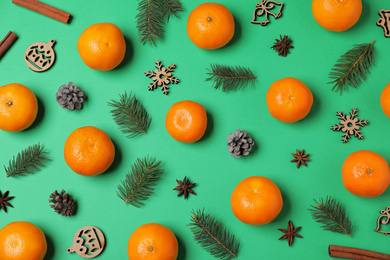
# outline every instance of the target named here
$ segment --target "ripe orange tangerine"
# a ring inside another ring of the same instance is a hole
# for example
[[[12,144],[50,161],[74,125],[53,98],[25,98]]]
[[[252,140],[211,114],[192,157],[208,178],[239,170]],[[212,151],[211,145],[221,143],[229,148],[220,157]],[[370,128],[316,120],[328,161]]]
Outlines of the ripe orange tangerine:
[[[242,180],[235,188],[231,196],[231,207],[234,214],[239,220],[245,223],[253,225],[263,225],[272,222],[279,214],[283,206],[283,201],[281,193],[277,185],[276,185],[269,179],[265,177],[253,176]]]
[[[380,104],[386,116],[390,118],[390,83],[386,85],[386,86],[383,90],[380,97]]]

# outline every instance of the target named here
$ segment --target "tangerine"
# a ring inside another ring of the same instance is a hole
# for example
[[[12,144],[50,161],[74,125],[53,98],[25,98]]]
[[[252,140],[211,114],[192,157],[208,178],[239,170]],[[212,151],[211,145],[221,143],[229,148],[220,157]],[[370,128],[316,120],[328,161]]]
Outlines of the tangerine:
[[[235,30],[235,25],[233,16],[229,10],[224,5],[216,3],[203,3],[196,7],[190,14],[187,23],[187,34],[191,41],[198,47],[204,49],[216,49],[224,46],[233,38]]]
[[[118,66],[121,63],[125,56],[126,49],[126,45],[124,37],[120,29],[115,25],[111,23],[97,23],[99,24],[94,24],[85,29],[78,40],[77,47],[82,60],[89,67],[96,70],[106,71],[111,70]]]
[[[313,16],[319,25],[328,30],[338,32],[345,31],[352,27],[359,19],[361,15],[362,11],[362,0],[312,0],[312,10]]]
[[[188,143],[192,143],[197,141],[202,138],[206,130],[207,126],[207,114],[205,108],[201,104],[191,101],[188,100],[184,101],[178,102],[171,106],[166,116],[165,126],[169,134],[175,139],[181,142]]]
[[[278,80],[271,85],[267,93],[266,98],[267,105],[270,113],[273,117],[283,122],[288,123],[293,123],[302,119],[310,112],[313,102],[313,96],[309,88],[301,81],[293,77],[289,77]]]
[[[32,125],[35,120],[37,116],[38,110],[38,105],[37,98],[31,90],[25,86],[17,83],[12,83],[7,85],[0,87],[0,129],[11,132],[18,132],[26,129]]]
[[[136,229],[129,238],[127,251],[129,260],[176,260],[178,255],[178,243],[176,238],[174,234],[171,230],[164,226],[159,224],[153,223],[149,223],[141,226]]]
[[[40,228],[29,222],[19,221],[21,222],[13,222],[7,225],[0,230],[0,260],[43,260],[46,254],[47,250],[47,242],[44,234]]]
[[[349,155],[345,160],[342,166],[342,180],[345,188],[354,195],[362,197],[376,197],[382,194],[386,190],[390,183],[390,169],[386,160],[380,155],[374,152],[367,150],[360,150],[362,151],[357,151]]]
[[[380,97],[380,104],[386,116],[390,118],[390,83],[386,85],[386,86],[383,90]]]
[[[242,180],[235,188],[231,196],[231,207],[234,214],[239,220],[245,223],[253,225],[263,225],[272,222],[279,214],[283,206],[283,201],[281,193],[277,185],[276,185],[269,179],[265,177],[253,176]]]
[[[110,167],[114,160],[115,156],[115,148],[109,136],[103,131],[95,127],[89,126],[85,126],[77,129],[70,134],[65,143],[64,154],[65,160],[68,166],[75,172],[81,175],[88,176],[95,176],[103,173]]]

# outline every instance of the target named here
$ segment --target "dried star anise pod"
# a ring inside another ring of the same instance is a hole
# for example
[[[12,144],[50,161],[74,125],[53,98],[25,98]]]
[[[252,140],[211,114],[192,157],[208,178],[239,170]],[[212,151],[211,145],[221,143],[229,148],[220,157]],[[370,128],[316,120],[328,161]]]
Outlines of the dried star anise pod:
[[[297,232],[302,228],[300,227],[298,227],[294,229],[293,225],[291,221],[291,219],[288,223],[288,229],[277,229],[285,234],[283,236],[278,239],[278,240],[282,240],[287,239],[289,247],[290,247],[293,241],[293,238],[296,237],[303,238],[302,236],[296,233]]]
[[[303,151],[299,151],[297,148],[296,150],[296,154],[292,153],[292,156],[295,158],[289,162],[297,162],[297,168],[298,168],[302,165],[307,166],[306,162],[311,160],[307,158],[310,154],[305,154],[304,149],[301,150]]]
[[[3,195],[1,191],[0,190],[0,205],[2,209],[3,209],[6,214],[7,212],[7,206],[13,208],[13,207],[8,201],[14,198],[14,196],[9,197],[9,195],[8,197],[9,191],[6,191]]]
[[[191,183],[191,181],[185,177],[183,181],[183,182],[176,180],[179,186],[176,187],[172,190],[178,190],[179,192],[177,196],[179,197],[184,194],[184,198],[187,199],[190,193],[194,195],[198,195],[191,189],[196,186],[196,183]]]
[[[289,36],[284,35],[283,38],[280,34],[280,41],[279,39],[275,39],[276,41],[274,44],[271,48],[278,52],[278,55],[286,57],[290,53],[289,49],[291,48],[295,48],[291,45],[292,41],[287,37]]]

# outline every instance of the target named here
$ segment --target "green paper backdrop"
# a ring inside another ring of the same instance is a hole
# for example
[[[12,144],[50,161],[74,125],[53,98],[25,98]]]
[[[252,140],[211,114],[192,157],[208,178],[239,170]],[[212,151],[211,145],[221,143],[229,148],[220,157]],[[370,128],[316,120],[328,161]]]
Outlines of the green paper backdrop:
[[[127,259],[126,249],[129,236],[139,225],[156,222],[171,228],[179,240],[179,260],[215,259],[195,243],[188,227],[192,209],[204,208],[223,223],[240,241],[239,259],[328,259],[327,248],[329,244],[359,247],[390,254],[389,238],[374,231],[379,211],[389,205],[390,189],[380,197],[368,199],[354,196],[343,187],[341,179],[341,166],[345,158],[354,151],[365,149],[375,151],[390,160],[388,132],[390,121],[382,112],[379,101],[381,92],[390,80],[388,65],[390,61],[389,40],[385,38],[382,29],[376,26],[379,9],[390,9],[390,4],[380,0],[363,0],[363,13],[357,24],[347,32],[337,33],[325,30],[313,20],[310,0],[286,0],[282,17],[265,26],[250,24],[256,1],[220,1],[235,15],[236,31],[233,40],[224,48],[212,51],[199,49],[187,38],[186,21],[192,9],[204,1],[182,1],[185,9],[178,19],[173,17],[165,27],[164,39],[158,42],[156,48],[140,44],[137,39],[136,16],[137,1],[131,0],[105,1],[101,0],[60,0],[45,2],[71,13],[74,17],[70,24],[64,24],[5,1],[0,4],[0,37],[12,30],[20,37],[0,62],[0,85],[17,82],[25,85],[32,89],[39,99],[39,115],[32,128],[19,133],[0,132],[0,164],[8,164],[9,159],[27,146],[40,142],[47,148],[52,161],[37,174],[15,178],[6,178],[3,170],[0,185],[0,191],[10,190],[13,206],[7,214],[0,210],[0,228],[13,221],[29,221],[40,227],[46,233],[49,248],[46,259],[62,260],[81,259],[77,254],[66,254],[66,249],[71,246],[74,233],[83,226],[92,225],[99,227],[106,235],[107,247],[98,259]],[[107,132],[115,144],[117,151],[115,163],[105,175],[89,178],[77,175],[66,165],[63,155],[64,142],[70,133],[77,128],[88,125],[95,126]],[[280,187],[284,200],[283,210],[276,220],[266,226],[251,226],[240,222],[233,214],[230,207],[230,196],[235,186],[243,179],[255,175],[268,177]],[[116,70],[105,72],[91,70],[82,62],[76,48],[78,38],[85,28],[93,23],[112,22],[121,29],[126,39],[128,50],[124,61]],[[265,100],[266,91],[274,81],[289,76],[295,77],[307,84],[314,96],[314,104],[310,113],[304,120],[293,124],[281,123],[269,115]],[[337,59],[354,45],[373,41],[377,52],[376,64],[366,82],[357,89],[350,89],[343,95],[330,91],[328,74]],[[166,170],[154,193],[142,208],[125,205],[116,195],[118,185],[137,158],[148,154],[161,160]],[[172,104],[184,100],[192,100],[200,103],[206,108],[209,118],[208,128],[203,140],[193,144],[180,143],[171,138],[165,129],[165,115]],[[110,99],[117,99],[125,90],[134,92],[152,116],[152,122],[148,133],[129,140],[118,129],[110,115],[107,103]],[[352,237],[322,230],[319,224],[313,221],[308,210],[314,199],[331,195],[345,205],[354,227]],[[204,80],[210,63],[248,66],[258,77],[255,88],[235,93],[225,93],[211,88],[211,83]],[[57,61],[53,68],[43,73],[36,73],[28,69],[23,59],[24,52],[31,43],[56,39]],[[364,140],[351,139],[346,145],[341,142],[341,134],[330,130],[331,125],[337,123],[336,111],[348,112],[355,107],[359,108],[359,118],[370,120],[370,124],[362,130]],[[158,90],[151,92],[146,89],[150,81],[143,72],[152,69],[157,58],[167,65],[174,63],[178,66],[173,74],[181,80],[180,84],[171,86],[171,92],[167,97]],[[81,87],[88,97],[83,110],[75,111],[64,110],[56,103],[55,94],[60,86],[70,81]],[[241,160],[231,157],[226,147],[226,136],[237,128],[247,130],[256,142],[254,152]],[[64,189],[76,198],[79,208],[74,217],[60,217],[49,207],[48,196],[56,189]],[[188,176],[198,185],[193,189],[198,195],[185,200],[172,190],[183,176]],[[288,220],[292,220],[295,226],[302,226],[300,233],[304,238],[295,240],[290,249],[285,241],[277,241],[282,234],[277,229],[287,227]],[[280,34],[290,36],[295,47],[285,59],[270,48]],[[306,167],[296,168],[291,155],[298,148],[309,152],[311,160]]]

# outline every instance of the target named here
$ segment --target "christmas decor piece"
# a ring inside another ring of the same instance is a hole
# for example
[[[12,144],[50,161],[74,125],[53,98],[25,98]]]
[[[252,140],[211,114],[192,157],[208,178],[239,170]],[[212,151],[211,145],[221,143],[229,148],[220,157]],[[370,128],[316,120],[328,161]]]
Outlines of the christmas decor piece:
[[[171,74],[176,67],[176,65],[172,64],[166,68],[162,65],[161,61],[157,60],[155,66],[157,69],[153,71],[147,71],[146,70],[145,75],[153,80],[148,87],[149,90],[152,91],[158,87],[160,87],[164,94],[168,95],[169,91],[169,87],[167,85],[171,84],[175,84],[179,83],[179,79],[178,79]]]
[[[67,249],[67,253],[72,253],[76,252],[80,256],[84,258],[93,258],[101,254],[101,253],[105,247],[106,242],[105,241],[105,236],[101,230],[93,226],[85,226],[77,231],[73,239],[73,245]]]
[[[227,147],[232,157],[240,158],[241,156],[245,156],[249,155],[250,151],[251,151],[253,146],[255,143],[251,136],[244,130],[237,129],[234,133],[230,133],[227,137],[228,142],[227,143]]]
[[[297,164],[297,168],[298,168],[302,165],[307,166],[306,162],[311,160],[307,158],[310,154],[305,154],[304,149],[301,150],[303,151],[299,151],[297,148],[296,150],[296,154],[292,153],[291,153],[294,158],[294,159],[289,162],[296,162]]]
[[[8,33],[0,43],[0,60],[3,56],[13,44],[18,38],[16,34],[11,31],[8,32]]]
[[[330,245],[329,246],[328,250],[330,258],[331,257],[338,258],[350,259],[359,260],[390,260],[390,255],[380,253],[372,251],[361,249],[349,247]]]
[[[54,204],[49,206],[54,209],[57,213],[62,215],[63,216],[70,216],[74,215],[76,208],[76,204],[72,196],[71,196],[63,190],[62,191],[60,195],[57,190],[51,194],[50,197],[49,202],[53,203]]]
[[[68,13],[56,8],[38,1],[36,0],[12,0],[12,3],[23,7],[33,11],[44,15],[61,22],[66,24],[69,23],[69,22],[71,18],[71,14]]]
[[[312,209],[307,209],[310,211],[313,218],[316,222],[323,224],[322,228],[326,230],[343,234],[347,234],[351,238],[352,226],[351,222],[346,214],[345,209],[341,204],[331,197],[327,197],[325,201],[320,197],[319,203],[315,200],[316,205],[311,205]]]
[[[194,195],[198,195],[191,189],[196,186],[196,183],[191,183],[191,181],[185,177],[184,178],[183,182],[176,180],[179,186],[176,187],[172,190],[176,190],[180,192],[179,193],[177,196],[179,197],[184,194],[184,199],[187,199],[190,193]]]
[[[291,219],[288,223],[288,229],[277,229],[280,231],[284,233],[284,235],[277,240],[282,240],[287,239],[289,247],[291,246],[294,237],[302,238],[304,238],[300,235],[296,233],[302,228],[300,227],[298,227],[294,229],[294,227],[291,221]]]
[[[284,35],[283,38],[280,34],[280,41],[279,39],[275,39],[276,41],[272,47],[271,48],[278,52],[278,55],[286,57],[290,53],[289,49],[291,48],[295,48],[291,45],[292,41],[287,37],[289,36]]]
[[[183,11],[183,8],[180,0],[161,0],[157,1],[151,0],[140,0],[138,3],[138,10],[139,12],[136,17],[137,21],[137,25],[139,40],[142,44],[149,43],[149,45],[156,45],[156,41],[161,39],[163,35],[164,30],[163,25],[165,18],[169,23],[169,19],[172,15],[178,17],[177,13]]]
[[[45,148],[38,143],[32,146],[30,146],[24,150],[11,160],[9,162],[9,166],[8,168],[4,166],[7,176],[8,177],[15,177],[27,174],[33,174],[34,172],[39,170],[39,167],[43,167],[45,162],[50,161],[49,157],[46,156],[47,153]]]
[[[213,87],[216,89],[222,89],[223,92],[230,91],[235,91],[240,90],[246,88],[249,84],[253,88],[255,84],[255,81],[257,77],[253,74],[249,68],[245,68],[240,66],[235,66],[235,67],[224,65],[215,64],[211,64],[211,69],[206,69],[210,72],[206,74],[211,76],[205,80],[209,81],[213,80]]]
[[[358,111],[355,107],[350,114],[351,115],[347,115],[338,111],[336,114],[338,117],[338,119],[341,119],[340,124],[336,124],[331,127],[331,130],[336,131],[341,131],[345,134],[342,135],[343,139],[342,138],[343,143],[347,143],[350,138],[350,135],[354,135],[356,137],[360,140],[363,139],[363,135],[361,135],[361,131],[357,131],[362,127],[368,125],[369,121],[356,118],[358,114],[357,113]]]
[[[209,214],[205,214],[203,210],[198,209],[195,213],[194,209],[192,212],[191,222],[189,225],[194,236],[195,241],[203,247],[207,251],[212,255],[220,259],[227,260],[232,259],[237,257],[240,244],[234,235],[231,234],[227,229],[222,226],[222,223],[214,218]]]
[[[117,193],[118,197],[124,201],[124,204],[130,204],[136,207],[140,207],[144,205],[141,201],[147,200],[152,193],[154,189],[151,187],[156,185],[162,174],[163,174],[164,170],[161,166],[161,161],[156,162],[154,158],[148,156],[141,160],[139,157],[132,167],[131,172],[128,173],[125,180],[121,181],[122,185],[118,185],[118,189]]]
[[[72,111],[76,109],[80,111],[83,107],[83,103],[86,97],[84,92],[82,92],[81,88],[76,86],[75,86],[73,82],[69,82],[68,84],[65,84],[61,86],[56,94],[56,99],[57,101],[63,109],[68,109]]]
[[[113,118],[116,123],[119,127],[122,133],[126,135],[127,138],[131,138],[146,132],[149,127],[151,122],[151,118],[146,110],[140,102],[131,91],[128,96],[126,90],[124,95],[120,95],[120,100],[118,101],[111,100],[108,105],[114,108],[111,112]]]
[[[263,26],[267,25],[270,21],[269,22],[268,16],[270,15],[274,16],[275,19],[280,18],[282,15],[282,9],[284,4],[282,3],[278,3],[275,1],[270,0],[266,2],[266,0],[261,0],[261,3],[256,3],[256,8],[254,11],[253,18],[254,19],[250,22],[254,24],[259,24]],[[257,17],[261,17],[262,16],[265,15],[265,21],[257,21]],[[277,8],[278,5],[279,6],[279,10],[276,9],[274,10],[271,9]],[[274,12],[279,11],[276,13]]]
[[[4,212],[7,213],[7,206],[13,208],[13,207],[9,202],[9,200],[11,200],[15,197],[13,196],[8,196],[9,192],[10,191],[6,191],[3,195],[1,191],[0,190],[0,207],[1,205],[0,211],[2,208]]]
[[[51,68],[54,64],[56,57],[53,47],[56,42],[52,39],[51,41],[47,43],[39,42],[33,44],[28,47],[25,53],[25,61],[28,67],[32,70],[38,72],[43,72]]]
[[[379,15],[380,17],[376,24],[378,26],[383,28],[385,37],[388,38],[390,37],[390,10],[385,10],[383,9],[379,11]]]
[[[355,45],[355,47],[344,54],[337,62],[338,62],[334,67],[329,74],[329,78],[334,80],[328,83],[333,85],[332,90],[340,91],[340,95],[349,86],[355,88],[359,86],[362,82],[366,80],[366,76],[370,71],[370,67],[374,64],[375,54],[375,50],[373,45],[374,41],[370,42],[372,43],[366,44]]]
[[[375,230],[376,232],[383,233],[387,236],[390,236],[390,232],[388,231],[384,231],[380,230],[381,225],[385,225],[389,223],[390,221],[390,206],[389,206],[384,210],[380,210],[380,214],[383,214],[379,216],[377,222],[377,226]]]

